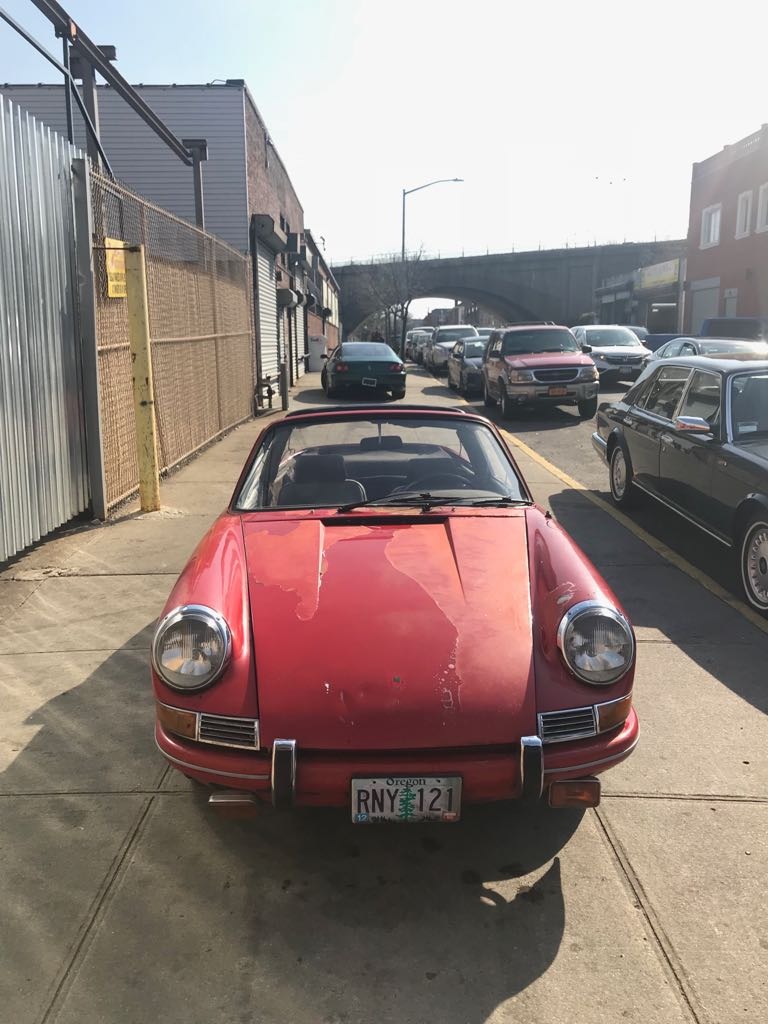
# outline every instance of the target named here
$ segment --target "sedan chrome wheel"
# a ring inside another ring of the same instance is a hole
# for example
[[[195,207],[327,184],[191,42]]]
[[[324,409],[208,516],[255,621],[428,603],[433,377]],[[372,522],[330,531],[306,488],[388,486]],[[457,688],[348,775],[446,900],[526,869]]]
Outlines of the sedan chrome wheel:
[[[743,586],[748,602],[761,611],[768,612],[768,523],[761,521],[751,523],[744,536],[741,555],[741,568]]]
[[[626,461],[623,450],[618,446],[612,454],[610,470],[611,480],[611,490],[614,497],[618,500],[623,499],[626,494],[627,486],[627,470]]]

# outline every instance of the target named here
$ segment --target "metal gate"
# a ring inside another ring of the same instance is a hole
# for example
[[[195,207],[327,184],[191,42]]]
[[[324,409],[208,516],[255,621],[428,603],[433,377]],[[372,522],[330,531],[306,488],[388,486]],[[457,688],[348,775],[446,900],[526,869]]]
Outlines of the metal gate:
[[[77,291],[72,161],[82,157],[81,151],[0,96],[0,562],[12,556],[86,509],[89,503]]]
[[[305,357],[307,352],[306,342],[305,319],[305,306],[302,304],[297,307],[295,311],[296,317],[296,375],[297,379],[304,374],[306,367],[306,361]]]
[[[273,252],[260,241],[255,240],[258,281],[258,342],[260,350],[260,370],[262,379],[269,377],[273,383],[277,382],[279,370],[279,345],[275,269],[275,257]]]

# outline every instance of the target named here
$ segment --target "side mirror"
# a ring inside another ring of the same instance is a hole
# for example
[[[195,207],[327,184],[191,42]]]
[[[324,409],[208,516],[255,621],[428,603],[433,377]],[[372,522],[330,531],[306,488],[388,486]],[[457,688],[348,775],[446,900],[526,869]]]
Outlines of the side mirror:
[[[582,353],[586,354],[590,354],[592,351],[592,347],[586,344],[582,344],[581,349]]]
[[[712,434],[712,428],[706,420],[700,417],[690,416],[680,416],[675,419],[674,424],[675,431],[695,434]]]
[[[330,357],[326,354],[324,352],[321,356],[322,361],[323,360],[326,360]]]

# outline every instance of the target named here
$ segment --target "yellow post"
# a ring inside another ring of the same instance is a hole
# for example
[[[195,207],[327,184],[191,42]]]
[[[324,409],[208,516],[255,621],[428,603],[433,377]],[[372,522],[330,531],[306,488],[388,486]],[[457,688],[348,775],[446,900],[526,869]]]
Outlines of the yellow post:
[[[125,257],[125,267],[130,345],[139,473],[139,485],[141,508],[143,512],[154,511],[160,509],[159,468],[157,449],[157,432],[154,399],[144,247],[140,245],[126,248]]]

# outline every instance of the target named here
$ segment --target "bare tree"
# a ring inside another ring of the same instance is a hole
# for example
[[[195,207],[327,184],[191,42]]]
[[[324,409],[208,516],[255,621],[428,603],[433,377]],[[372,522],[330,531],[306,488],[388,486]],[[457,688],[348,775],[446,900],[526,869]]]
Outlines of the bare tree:
[[[405,339],[410,303],[419,289],[421,277],[419,264],[423,253],[420,251],[404,261],[398,258],[370,267],[368,271],[366,284],[370,300],[384,313],[385,333],[388,342],[404,356]]]

